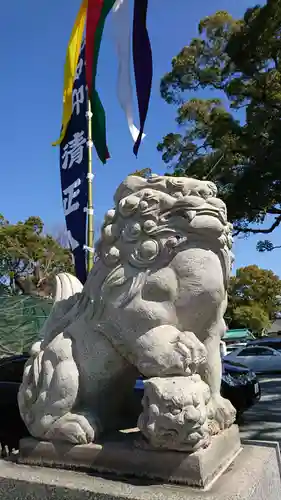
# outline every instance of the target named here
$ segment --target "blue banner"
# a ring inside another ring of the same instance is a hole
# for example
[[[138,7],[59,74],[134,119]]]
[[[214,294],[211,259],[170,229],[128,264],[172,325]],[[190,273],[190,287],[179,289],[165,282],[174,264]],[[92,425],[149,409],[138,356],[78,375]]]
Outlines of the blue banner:
[[[85,69],[85,47],[82,45],[80,56],[78,62],[72,97],[72,116],[67,129],[66,134],[60,146],[60,164],[62,195],[64,212],[69,242],[74,258],[76,276],[84,285],[87,275],[85,249],[86,239],[87,216],[88,188],[87,174],[88,170],[88,125],[87,112],[88,108]]]

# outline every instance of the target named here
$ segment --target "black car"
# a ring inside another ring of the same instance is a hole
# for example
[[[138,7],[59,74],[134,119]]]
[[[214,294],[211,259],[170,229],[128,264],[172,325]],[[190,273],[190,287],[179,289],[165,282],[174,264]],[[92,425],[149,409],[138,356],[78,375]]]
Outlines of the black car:
[[[0,443],[2,450],[6,447],[10,451],[14,448],[18,447],[19,440],[29,434],[20,416],[17,401],[17,395],[23,374],[24,367],[29,355],[18,355],[7,358],[0,359]],[[236,409],[238,414],[240,414],[254,404],[260,397],[260,386],[255,373],[240,364],[228,361],[224,361],[222,365],[223,369],[221,390],[221,394],[226,398],[230,400]],[[143,381],[140,377],[136,382],[135,387],[127,401],[121,415],[122,421],[126,423],[128,427],[136,426],[137,419],[141,411],[141,402],[143,390]]]
[[[225,359],[222,363],[222,372],[221,393],[223,397],[230,400],[237,412],[237,416],[239,416],[245,411],[255,404],[261,398],[261,388],[256,373],[242,364]]]
[[[17,396],[20,383],[22,379],[24,366],[28,358],[28,355],[18,355],[0,359],[0,444],[2,457],[6,456],[8,452],[18,448],[19,440],[30,435],[25,425],[20,416],[17,401]]]

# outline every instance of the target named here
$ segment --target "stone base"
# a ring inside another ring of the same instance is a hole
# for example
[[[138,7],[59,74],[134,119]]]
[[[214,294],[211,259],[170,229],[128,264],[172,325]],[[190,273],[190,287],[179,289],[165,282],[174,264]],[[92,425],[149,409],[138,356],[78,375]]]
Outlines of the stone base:
[[[152,481],[133,481],[122,482],[73,471],[61,470],[32,466],[20,465],[0,460],[0,498],[7,500],[143,500],[264,500],[281,500],[280,460],[278,443],[256,443],[255,445],[249,444],[244,445],[242,451],[233,463],[207,491],[189,487],[169,484],[160,485]]]
[[[18,462],[22,464],[48,466],[62,468],[113,474],[123,477],[145,478],[163,482],[179,483],[195,487],[205,488],[218,477],[233,461],[241,449],[238,427],[234,425],[229,429],[213,438],[209,447],[190,454],[181,452],[158,450],[142,448],[139,433],[134,432],[120,433],[100,444],[83,445],[75,446],[64,443],[41,442],[31,438],[21,440]]]

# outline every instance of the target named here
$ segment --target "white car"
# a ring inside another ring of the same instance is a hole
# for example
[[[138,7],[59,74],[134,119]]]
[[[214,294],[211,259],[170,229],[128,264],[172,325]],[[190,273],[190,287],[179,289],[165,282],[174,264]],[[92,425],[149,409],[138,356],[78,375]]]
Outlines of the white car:
[[[226,360],[230,360],[242,364],[246,366],[252,370],[257,373],[268,373],[281,372],[281,352],[269,347],[255,346],[249,346],[245,347],[242,347],[235,350],[223,358]]]

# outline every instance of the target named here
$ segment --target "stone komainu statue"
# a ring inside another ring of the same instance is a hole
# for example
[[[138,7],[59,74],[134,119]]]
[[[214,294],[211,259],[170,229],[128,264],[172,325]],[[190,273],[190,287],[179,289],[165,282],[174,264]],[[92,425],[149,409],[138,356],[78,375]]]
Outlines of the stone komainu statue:
[[[97,261],[83,288],[75,278],[68,275],[58,275],[58,297],[42,332],[42,341],[35,344],[25,368],[18,398],[21,415],[32,436],[45,440],[65,440],[75,444],[91,443],[102,433],[116,426],[121,406],[126,404],[126,396],[133,388],[137,377],[140,373],[146,378],[143,401],[143,409],[138,424],[149,446],[182,450],[194,450],[208,445],[211,436],[230,426],[235,421],[235,411],[230,402],[220,396],[221,374],[220,341],[225,331],[224,315],[227,304],[227,287],[232,261],[232,247],[231,226],[228,222],[225,204],[217,197],[214,183],[187,178],[162,177],[154,175],[147,179],[131,175],[119,186],[114,197],[115,207],[107,212],[97,247]],[[68,281],[72,286],[63,285]]]

